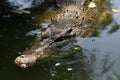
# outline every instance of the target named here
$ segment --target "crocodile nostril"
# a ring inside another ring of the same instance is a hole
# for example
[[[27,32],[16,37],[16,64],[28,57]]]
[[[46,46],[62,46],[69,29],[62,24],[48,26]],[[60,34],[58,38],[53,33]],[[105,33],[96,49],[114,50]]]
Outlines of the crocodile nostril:
[[[23,55],[19,56],[22,58],[25,58],[25,56]]]

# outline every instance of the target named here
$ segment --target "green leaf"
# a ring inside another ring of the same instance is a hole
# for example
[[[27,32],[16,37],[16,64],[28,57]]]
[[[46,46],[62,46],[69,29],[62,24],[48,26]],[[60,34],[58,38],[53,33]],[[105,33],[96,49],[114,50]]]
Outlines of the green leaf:
[[[23,13],[27,14],[30,14],[31,12],[27,10],[11,10],[11,12],[19,14],[25,14]]]

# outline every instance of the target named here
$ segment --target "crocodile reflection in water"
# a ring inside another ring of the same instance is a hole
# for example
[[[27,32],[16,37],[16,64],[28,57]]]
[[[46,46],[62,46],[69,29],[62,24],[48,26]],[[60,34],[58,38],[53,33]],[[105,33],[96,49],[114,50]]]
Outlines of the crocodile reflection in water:
[[[35,43],[29,50],[24,51],[22,55],[18,56],[15,60],[15,63],[20,66],[20,67],[25,68],[32,65],[33,64],[38,60],[47,58],[51,56],[52,55],[56,55],[52,53],[55,49],[60,48],[68,44],[73,41],[75,41],[75,37],[78,36],[89,36],[91,31],[93,31],[96,26],[97,22],[98,21],[101,14],[104,9],[104,6],[100,6],[106,3],[105,1],[97,0],[91,1],[93,2],[98,6],[93,8],[88,7],[89,3],[90,5],[91,0],[90,1],[86,0],[65,0],[68,1],[67,4],[63,5],[59,4],[61,5],[59,9],[57,10],[57,14],[51,19],[51,23],[47,29],[40,34],[36,36]],[[63,55],[58,53],[57,56]]]

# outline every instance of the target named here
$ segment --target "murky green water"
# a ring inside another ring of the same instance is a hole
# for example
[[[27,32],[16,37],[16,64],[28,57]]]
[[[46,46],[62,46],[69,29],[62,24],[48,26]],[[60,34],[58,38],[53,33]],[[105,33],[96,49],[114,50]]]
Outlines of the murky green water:
[[[68,57],[61,59],[53,60],[43,63],[38,63],[35,65],[31,67],[26,69],[22,69],[15,65],[14,63],[14,59],[18,56],[18,52],[20,52],[24,50],[31,42],[31,41],[35,38],[30,36],[26,36],[26,33],[32,30],[36,29],[36,25],[34,21],[34,16],[30,14],[17,15],[15,14],[6,14],[8,13],[1,14],[0,19],[0,80],[9,80],[7,79],[14,80],[120,80],[120,36],[119,38],[120,32],[120,17],[120,5],[119,7],[120,0],[110,0],[110,5],[113,9],[118,10],[117,12],[113,14],[113,18],[111,22],[103,28],[103,24],[100,24],[98,29],[96,31],[97,35],[93,37],[83,38],[78,38],[79,41],[74,44],[80,45],[80,49],[73,54]],[[53,66],[57,63],[61,64],[59,65],[55,68],[55,66]]]

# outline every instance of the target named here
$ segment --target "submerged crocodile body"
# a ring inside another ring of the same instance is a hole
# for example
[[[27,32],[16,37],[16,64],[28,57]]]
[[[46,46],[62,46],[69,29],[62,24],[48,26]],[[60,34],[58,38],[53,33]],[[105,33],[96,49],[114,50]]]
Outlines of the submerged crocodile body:
[[[15,63],[20,66],[20,67],[25,68],[34,64],[37,60],[44,59],[52,55],[55,55],[51,52],[58,48],[60,48],[68,44],[73,41],[75,41],[75,37],[78,36],[86,36],[90,35],[90,32],[94,30],[95,26],[97,23],[102,12],[104,8],[100,5],[105,4],[105,2],[101,0],[92,0],[94,1],[88,0],[65,0],[65,4],[63,1],[60,5],[61,5],[57,12],[56,16],[55,16],[51,19],[51,23],[47,29],[40,34],[37,35],[35,40],[35,44],[28,50],[24,51],[22,55],[18,56],[15,60]],[[89,7],[90,3],[94,3],[94,7]]]

